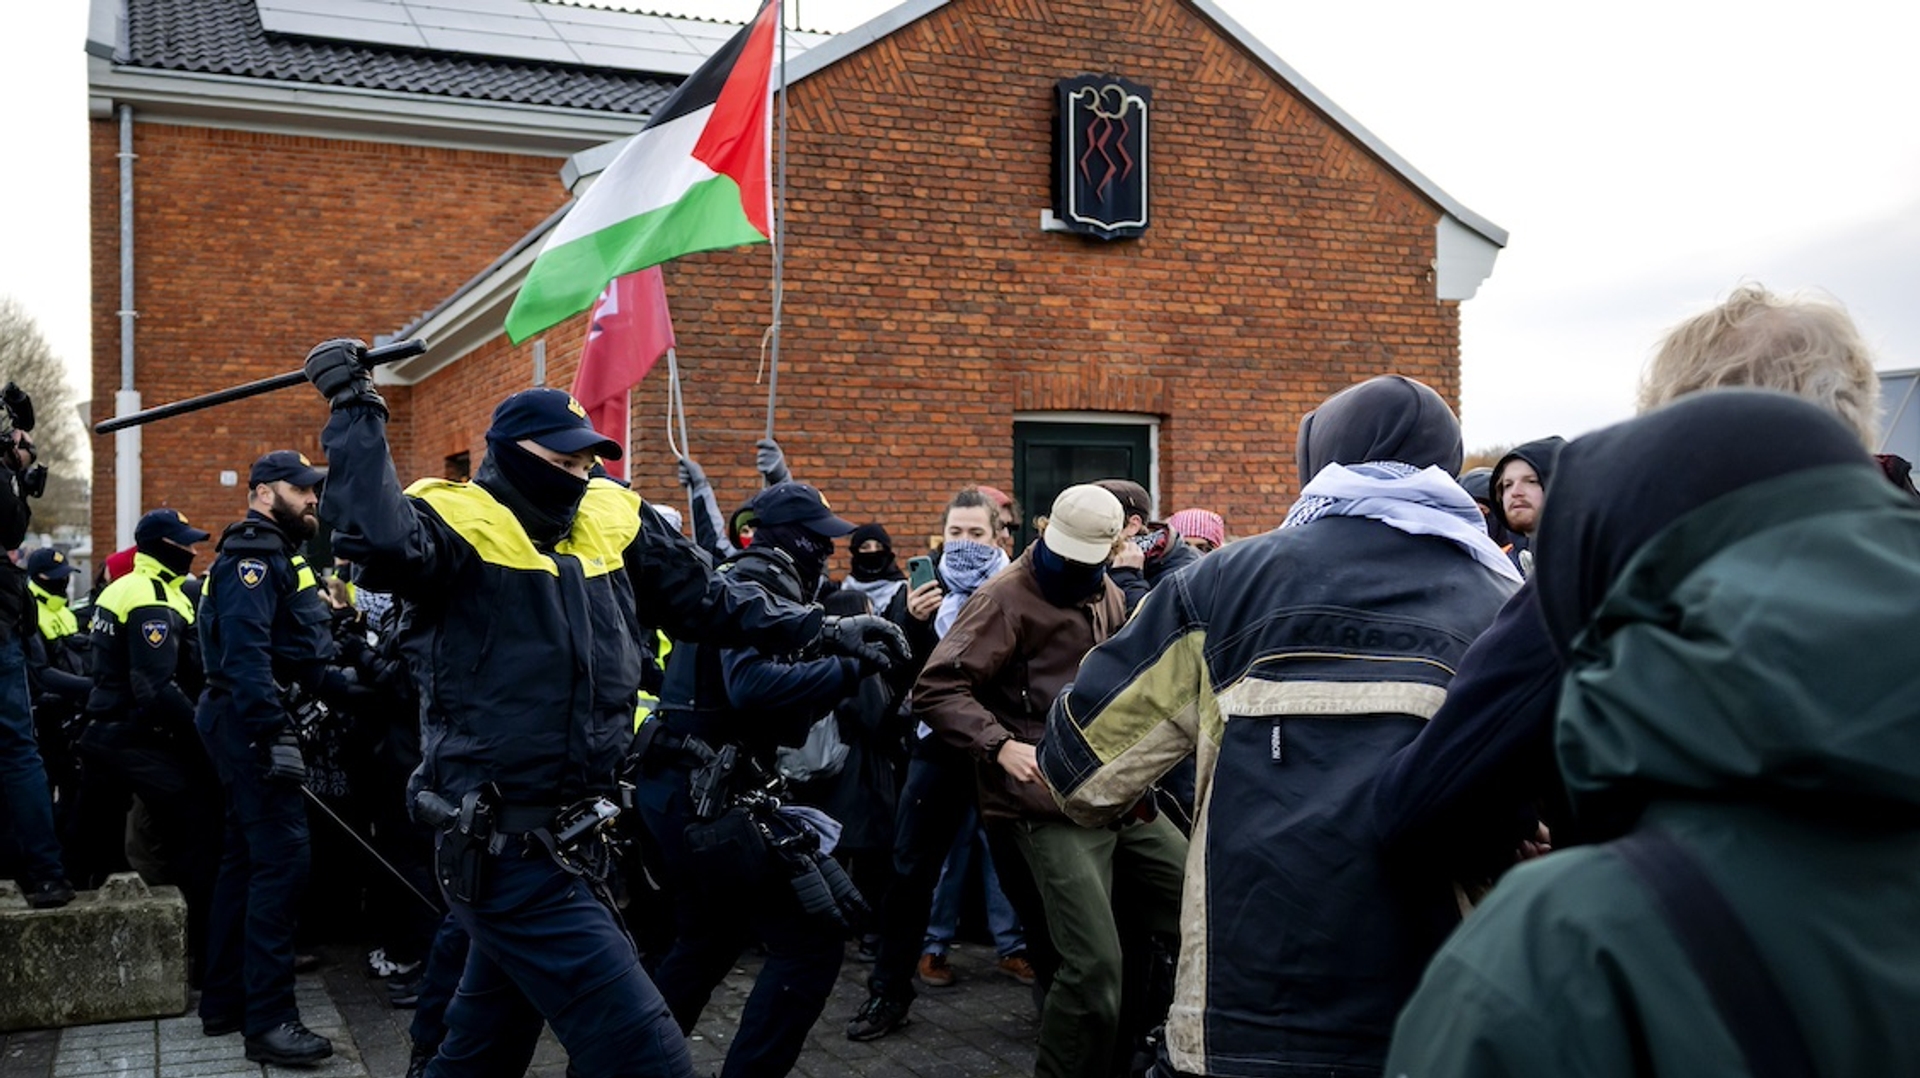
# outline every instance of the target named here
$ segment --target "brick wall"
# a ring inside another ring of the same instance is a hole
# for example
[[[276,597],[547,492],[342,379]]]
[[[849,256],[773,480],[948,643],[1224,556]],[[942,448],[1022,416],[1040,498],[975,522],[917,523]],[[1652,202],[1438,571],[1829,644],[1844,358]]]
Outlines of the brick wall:
[[[960,0],[796,86],[791,94],[790,239],[777,433],[801,477],[819,484],[846,517],[883,520],[900,539],[928,531],[950,491],[973,482],[1010,488],[1015,410],[1123,411],[1161,416],[1160,484],[1164,510],[1199,504],[1222,511],[1236,535],[1274,526],[1297,489],[1293,450],[1297,418],[1332,391],[1386,370],[1418,377],[1458,402],[1458,305],[1436,300],[1430,274],[1437,210],[1178,0]],[[292,364],[310,342],[337,330],[390,331],[442,298],[561,202],[551,162],[168,129],[149,129],[140,166],[150,200],[163,182],[176,193],[143,216],[143,267],[175,244],[171,263],[143,270],[143,355],[194,354],[191,383],[145,384],[153,401],[236,379],[255,343],[275,346],[273,369]],[[755,487],[751,449],[765,422],[766,386],[755,381],[769,308],[769,247],[693,255],[665,268],[692,426],[692,447],[728,506]],[[1152,86],[1152,228],[1140,240],[1106,243],[1038,230],[1049,194],[1055,80],[1109,71]],[[464,449],[478,462],[488,412],[503,394],[530,384],[530,350],[500,338],[415,388],[395,426],[402,477],[440,473],[444,457]],[[289,438],[311,451],[322,406],[305,398],[258,413],[227,409],[180,460],[148,450],[148,491],[197,490],[195,477]],[[636,486],[682,506],[665,437],[665,364],[635,392]],[[549,385],[569,386],[586,321],[581,316],[547,333]],[[115,363],[111,261],[98,272],[97,379]],[[339,162],[354,155],[389,166],[346,187]],[[113,182],[96,180],[96,229],[112,229]],[[110,530],[111,452],[103,454],[96,490]],[[111,127],[100,128],[95,161],[111,169]],[[230,327],[258,323],[267,311],[273,332],[243,339]]]
[[[556,159],[341,141],[135,122],[136,379],[147,407],[297,368],[309,346],[329,336],[389,333],[435,305],[540,221],[564,198]],[[266,450],[291,446],[317,459],[325,406],[312,392],[295,389],[145,427],[142,507],[174,506],[212,532],[244,513],[246,466]],[[114,121],[92,122],[93,336],[94,419],[110,416],[120,379],[118,128]],[[96,551],[114,548],[114,451],[111,437],[95,440],[93,535]],[[397,417],[408,416],[410,390],[389,394]],[[218,486],[220,470],[238,471],[241,487]],[[411,424],[394,425],[402,450],[410,449]]]
[[[1013,413],[1030,410],[1116,411],[1159,414],[1161,507],[1212,506],[1242,535],[1275,526],[1298,488],[1293,448],[1298,417],[1335,390],[1387,370],[1418,377],[1458,404],[1458,304],[1436,300],[1429,274],[1439,211],[1177,0],[1119,3],[983,0],[952,4],[795,87],[791,97],[790,243],[777,431],[800,476],[817,481],[846,517],[887,522],[897,538],[927,531],[951,490],[976,481],[1011,488]],[[769,315],[767,248],[694,256],[666,268],[698,455],[726,501],[752,490],[751,445],[764,423],[765,387],[754,385],[760,333]],[[1106,243],[1038,230],[1049,200],[1054,82],[1062,77],[1112,71],[1153,88],[1151,227],[1143,239]],[[663,437],[665,381],[656,372],[636,394],[637,481],[664,498],[677,493]]]

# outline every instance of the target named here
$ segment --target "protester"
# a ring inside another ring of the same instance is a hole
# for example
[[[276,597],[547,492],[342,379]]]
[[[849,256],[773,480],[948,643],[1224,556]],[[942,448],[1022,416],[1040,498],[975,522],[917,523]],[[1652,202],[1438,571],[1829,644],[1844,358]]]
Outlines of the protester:
[[[1067,819],[1041,779],[1034,748],[1044,731],[1045,705],[1073,679],[1083,657],[1125,622],[1124,599],[1106,569],[1126,521],[1119,499],[1097,485],[1067,487],[1054,502],[1041,537],[1008,568],[980,587],[936,648],[916,687],[915,712],[948,743],[966,750],[975,758],[981,813],[989,825],[1009,829],[1037,884],[1058,961],[1042,1009],[1037,1075],[1106,1078],[1117,1047],[1122,991],[1121,927],[1114,916],[1113,895],[1124,894],[1139,922],[1153,932],[1176,933],[1186,839],[1166,820],[1146,812],[1115,828],[1082,826]]]
[[[916,976],[921,984],[934,988],[951,987],[958,978],[948,959],[971,886],[976,882],[1000,972],[1028,985],[1038,978],[1027,955],[1026,929],[1003,889],[985,832],[971,798],[971,768],[959,786],[967,788],[963,809],[934,887]],[[983,519],[978,506],[956,502],[950,506],[939,556],[937,575],[949,584],[933,626],[940,636],[951,627],[963,605],[981,585],[1009,563],[1003,547],[982,542],[982,538],[996,529],[990,519]],[[1006,537],[1010,530],[1001,522],[997,533]],[[985,494],[992,488],[976,488]]]
[[[1180,541],[1180,535],[1166,523],[1152,520],[1151,498],[1145,488],[1130,480],[1106,479],[1095,483],[1113,494],[1121,503],[1126,517],[1122,535],[1128,542],[1118,547],[1109,565],[1109,575],[1125,596],[1128,613],[1134,611],[1149,592],[1173,573],[1197,561],[1202,552]]]
[[[1544,506],[1555,461],[1566,440],[1556,435],[1519,445],[1499,459],[1489,475],[1492,521],[1511,538],[1506,550],[1523,576],[1529,575],[1532,561],[1529,551]]]
[[[933,736],[931,728],[917,718],[894,828],[893,875],[880,906],[879,933],[868,998],[845,1027],[849,1040],[864,1041],[886,1036],[906,1024],[916,992],[913,982],[923,969],[932,897],[959,835],[970,832],[975,799],[973,765],[965,754]],[[953,626],[970,595],[1009,562],[999,539],[1004,534],[997,501],[982,487],[966,487],[955,493],[944,510],[934,595],[940,597],[932,628],[942,637]],[[1024,894],[1032,895],[1030,877],[1009,836],[989,836],[989,851],[996,864],[996,875]],[[1022,934],[1030,964],[1036,955],[1044,966],[1048,953],[1043,924],[1036,932],[1023,923]],[[916,652],[915,673],[924,668],[924,658]],[[1038,910],[1038,899],[1027,899],[1028,909]]]
[[[997,488],[982,484],[974,489],[988,498],[994,506],[997,523],[995,534],[992,539],[1010,559],[1018,553],[1016,549],[1017,535],[1023,520],[1018,502],[1009,494]]]
[[[1205,558],[1148,596],[1127,626],[1088,655],[1071,687],[1053,703],[1039,757],[1041,772],[1072,819],[1090,828],[1124,816],[1161,775],[1198,749],[1201,815],[1194,827],[1178,978],[1157,1073],[1252,1078],[1284,1073],[1378,1073],[1394,1016],[1458,913],[1446,878],[1395,874],[1374,841],[1366,806],[1379,762],[1411,739],[1442,699],[1451,668],[1517,585],[1517,575],[1483,530],[1477,508],[1452,478],[1462,457],[1458,422],[1438,395],[1421,383],[1388,375],[1332,396],[1302,421],[1298,455],[1304,490],[1280,529]]]
[[[753,515],[749,506],[744,504],[723,521],[718,508],[719,504],[702,465],[690,457],[682,456],[677,463],[677,476],[690,499],[695,545],[710,554],[716,564],[739,553],[752,541]],[[776,441],[767,437],[756,442],[755,462],[765,487],[789,480],[791,473],[782,450]]]
[[[1555,651],[1568,659],[1553,744],[1576,812],[1600,845],[1558,853],[1513,870],[1441,951],[1399,1021],[1386,1073],[1413,1077],[1523,1075],[1871,1074],[1920,1050],[1920,865],[1920,724],[1905,650],[1860,644],[1920,637],[1920,609],[1905,598],[1920,588],[1920,513],[1883,479],[1850,430],[1815,407],[1779,394],[1732,390],[1701,393],[1569,445],[1539,536],[1539,605]]]
[[[1225,545],[1227,537],[1224,519],[1218,513],[1202,508],[1188,508],[1172,514],[1167,521],[1168,526],[1187,544],[1203,554],[1210,553]]]
[[[1459,482],[1476,504],[1485,520],[1489,536],[1505,552],[1511,554],[1513,547],[1513,535],[1494,518],[1491,485],[1493,470],[1489,467],[1479,467],[1467,471],[1460,476]]]
[[[1585,841],[1582,825],[1572,818],[1552,755],[1551,726],[1564,672],[1562,659],[1550,645],[1534,585],[1523,586],[1462,660],[1445,703],[1414,742],[1397,754],[1380,775],[1373,806],[1381,838],[1401,858],[1443,869],[1477,890],[1512,864],[1517,851],[1538,852],[1544,839],[1561,848]],[[1749,385],[1792,392],[1834,415],[1870,449],[1877,445],[1878,381],[1867,345],[1844,310],[1827,298],[1779,298],[1755,286],[1746,286],[1722,304],[1682,322],[1662,340],[1643,378],[1641,405],[1652,407],[1709,386]]]

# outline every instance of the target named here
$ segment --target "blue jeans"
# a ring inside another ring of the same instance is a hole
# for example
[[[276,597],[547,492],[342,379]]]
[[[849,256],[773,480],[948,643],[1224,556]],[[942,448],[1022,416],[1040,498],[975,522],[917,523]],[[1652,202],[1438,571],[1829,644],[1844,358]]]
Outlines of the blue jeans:
[[[23,648],[18,638],[0,642],[0,802],[21,856],[23,884],[64,879],[62,857],[55,831],[47,774],[35,735]]]
[[[447,1032],[427,1073],[430,1078],[518,1078],[526,1072],[544,1023],[549,1024],[569,1055],[571,1070],[584,1075],[692,1078],[693,1068],[685,1040],[661,996],[641,968],[634,947],[612,913],[582,880],[569,874],[543,852],[527,855],[511,851],[487,858],[478,895],[473,902],[450,901],[453,915],[472,938],[466,968],[445,1016]]]
[[[971,805],[950,849],[934,892],[926,933],[924,953],[945,955],[957,934],[966,885],[972,866],[977,860],[981,869],[980,876],[985,893],[985,911],[997,954],[1004,958],[1024,950],[1025,942],[1021,922],[1000,886],[997,872],[975,809]]]

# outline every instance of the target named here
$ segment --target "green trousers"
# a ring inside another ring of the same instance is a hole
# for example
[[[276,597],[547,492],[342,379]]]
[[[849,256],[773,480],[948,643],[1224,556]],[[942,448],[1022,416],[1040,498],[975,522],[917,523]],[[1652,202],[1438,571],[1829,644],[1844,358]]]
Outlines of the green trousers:
[[[1042,1009],[1036,1078],[1106,1078],[1110,1076],[1122,995],[1122,952],[1112,899],[1116,886],[1126,894],[1126,908],[1142,917],[1144,930],[1178,935],[1187,840],[1162,816],[1150,822],[1132,822],[1116,828],[1086,828],[1066,821],[1021,820],[1013,827],[1017,844],[1031,867],[1060,963]]]

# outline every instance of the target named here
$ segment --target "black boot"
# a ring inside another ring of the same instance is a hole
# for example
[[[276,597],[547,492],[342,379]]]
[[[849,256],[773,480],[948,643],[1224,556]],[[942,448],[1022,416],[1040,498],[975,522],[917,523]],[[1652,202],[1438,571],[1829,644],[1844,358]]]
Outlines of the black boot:
[[[75,898],[76,892],[72,885],[64,877],[33,882],[24,888],[26,901],[32,909],[51,909],[63,907]]]
[[[426,1049],[416,1044],[412,1049],[406,1074],[406,1078],[424,1078],[428,1066],[438,1053],[433,1049]]]
[[[870,1041],[886,1036],[908,1023],[908,1015],[912,998],[899,998],[873,993],[846,1026],[846,1038],[855,1041]]]
[[[308,1030],[298,1020],[283,1023],[263,1035],[245,1037],[245,1057],[251,1061],[284,1066],[312,1064],[331,1056],[333,1050],[330,1041]]]

